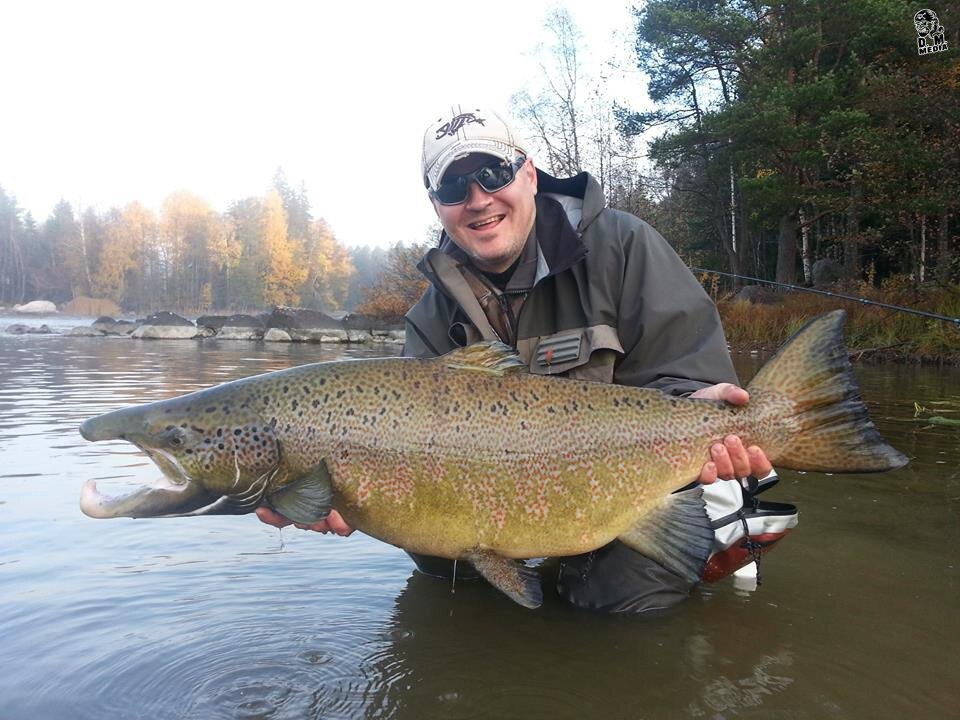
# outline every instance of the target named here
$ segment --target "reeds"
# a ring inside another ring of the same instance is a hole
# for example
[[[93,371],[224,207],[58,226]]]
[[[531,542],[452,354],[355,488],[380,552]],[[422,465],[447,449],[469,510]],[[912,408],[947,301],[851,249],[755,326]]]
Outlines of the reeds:
[[[960,364],[960,325],[866,304],[796,291],[764,291],[763,302],[750,303],[729,298],[717,300],[728,342],[738,348],[775,349],[811,318],[840,307],[847,311],[846,342],[853,358],[866,361],[897,361]],[[915,288],[900,278],[892,278],[879,289],[864,285],[836,289],[839,293],[954,317],[960,317],[960,289],[953,287],[939,287]]]

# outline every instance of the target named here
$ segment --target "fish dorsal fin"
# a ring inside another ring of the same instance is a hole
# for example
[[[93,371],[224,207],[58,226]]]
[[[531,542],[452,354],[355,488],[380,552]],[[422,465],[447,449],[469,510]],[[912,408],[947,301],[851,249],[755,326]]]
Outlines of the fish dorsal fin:
[[[442,357],[443,362],[450,368],[489,373],[500,376],[513,372],[518,372],[526,368],[525,364],[513,348],[499,341],[483,341],[449,352]]]

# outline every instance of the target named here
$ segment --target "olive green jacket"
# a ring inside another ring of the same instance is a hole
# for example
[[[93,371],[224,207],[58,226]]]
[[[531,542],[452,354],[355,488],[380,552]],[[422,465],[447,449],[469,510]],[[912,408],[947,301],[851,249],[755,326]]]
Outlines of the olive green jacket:
[[[597,180],[585,173],[566,179],[558,179],[539,171],[536,222],[516,270],[502,293],[472,268],[466,255],[444,234],[439,247],[431,249],[418,266],[432,284],[406,316],[405,356],[433,357],[482,339],[501,339],[514,346],[534,374],[555,374],[627,385],[654,387],[678,396],[717,382],[737,382],[716,307],[668,243],[650,225],[628,213],[607,208]]]

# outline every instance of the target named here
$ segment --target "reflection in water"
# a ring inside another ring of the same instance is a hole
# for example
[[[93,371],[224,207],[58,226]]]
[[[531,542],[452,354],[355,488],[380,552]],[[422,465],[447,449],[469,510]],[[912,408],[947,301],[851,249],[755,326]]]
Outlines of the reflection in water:
[[[249,517],[94,521],[82,516],[77,507],[80,486],[90,477],[116,486],[149,483],[156,468],[127,443],[85,444],[75,430],[82,419],[127,404],[156,400],[251,374],[304,363],[369,353],[370,349],[280,344],[0,336],[0,521],[3,527],[0,560],[0,717],[85,718],[677,718],[953,717],[960,674],[953,642],[960,628],[957,612],[960,484],[958,430],[914,422],[912,402],[937,403],[938,414],[960,413],[960,373],[910,367],[861,368],[865,396],[882,431],[915,461],[892,475],[831,477],[785,473],[773,499],[797,503],[803,514],[799,528],[764,561],[763,585],[753,593],[738,592],[730,581],[703,588],[688,602],[662,615],[636,618],[603,617],[569,609],[548,592],[543,609],[527,612],[481,581],[450,584],[420,575],[401,551],[360,535],[342,540],[287,529],[281,534]]]

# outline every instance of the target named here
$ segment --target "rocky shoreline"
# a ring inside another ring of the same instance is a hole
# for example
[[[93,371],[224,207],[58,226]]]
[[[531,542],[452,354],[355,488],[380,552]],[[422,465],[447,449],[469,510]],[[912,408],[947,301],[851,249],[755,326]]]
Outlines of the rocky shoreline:
[[[277,306],[271,312],[254,315],[241,314],[229,315],[203,315],[192,321],[175,313],[162,311],[141,319],[132,320],[101,316],[88,326],[74,326],[62,334],[77,337],[97,337],[116,336],[147,340],[154,339],[190,339],[249,340],[273,342],[284,342],[380,344],[403,344],[405,335],[403,325],[386,323],[374,317],[353,314],[337,319],[316,310]],[[12,334],[55,334],[54,330],[45,324],[38,326],[16,323],[5,328],[5,332]]]

